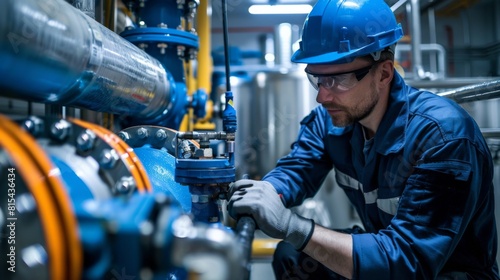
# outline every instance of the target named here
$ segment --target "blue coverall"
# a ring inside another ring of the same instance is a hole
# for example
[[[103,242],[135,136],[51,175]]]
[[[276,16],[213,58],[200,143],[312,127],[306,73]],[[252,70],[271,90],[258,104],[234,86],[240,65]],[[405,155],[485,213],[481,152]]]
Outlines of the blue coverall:
[[[465,110],[452,101],[426,91],[420,91],[406,84],[400,75],[395,72],[390,94],[389,106],[374,137],[366,142],[359,122],[347,127],[334,127],[326,110],[319,106],[301,121],[301,129],[290,153],[278,161],[277,166],[262,179],[271,183],[284,198],[287,208],[299,204],[306,198],[314,196],[329,172],[334,169],[337,183],[345,192],[359,214],[366,233],[353,234],[354,279],[374,279],[374,274],[386,279],[434,279],[441,273],[449,271],[462,271],[477,279],[499,279],[496,261],[497,239],[494,211],[493,163],[489,149],[477,125]]]

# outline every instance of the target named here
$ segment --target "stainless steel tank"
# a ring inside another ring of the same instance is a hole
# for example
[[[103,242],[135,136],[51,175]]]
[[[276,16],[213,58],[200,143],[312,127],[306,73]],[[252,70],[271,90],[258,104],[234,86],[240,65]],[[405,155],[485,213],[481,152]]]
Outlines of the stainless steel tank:
[[[275,26],[275,33],[266,40],[261,47],[261,52],[265,54],[266,65],[255,67],[242,67],[247,77],[232,77],[231,81],[237,113],[239,127],[236,137],[237,151],[236,162],[238,175],[259,179],[274,167],[278,159],[288,153],[290,145],[297,136],[300,120],[308,114],[317,104],[315,100],[316,92],[309,83],[303,71],[305,65],[295,65],[290,61],[293,51],[293,42],[298,39],[298,27],[287,23],[283,23]]]
[[[236,166],[238,175],[254,179],[260,179],[276,165],[277,160],[288,153],[291,145],[297,136],[301,121],[317,104],[315,100],[316,92],[309,83],[302,67],[296,66],[283,71],[275,70],[269,70],[257,71],[247,79],[236,78],[231,80],[238,121],[238,128],[236,136]]]

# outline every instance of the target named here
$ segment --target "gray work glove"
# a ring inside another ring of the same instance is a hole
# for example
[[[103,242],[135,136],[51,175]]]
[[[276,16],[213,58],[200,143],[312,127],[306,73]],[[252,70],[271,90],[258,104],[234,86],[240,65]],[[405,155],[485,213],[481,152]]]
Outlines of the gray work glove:
[[[231,187],[229,191],[229,196],[228,213],[235,219],[247,215],[253,217],[257,225],[263,232],[271,237],[281,239],[292,244],[298,250],[302,250],[310,239],[314,229],[314,221],[300,216],[285,207],[275,188],[268,181],[259,181],[244,179],[235,182]]]

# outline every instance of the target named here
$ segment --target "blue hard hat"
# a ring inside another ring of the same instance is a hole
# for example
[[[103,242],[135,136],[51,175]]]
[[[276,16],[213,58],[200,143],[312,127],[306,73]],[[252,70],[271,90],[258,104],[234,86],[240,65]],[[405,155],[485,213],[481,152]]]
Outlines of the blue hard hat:
[[[291,62],[313,64],[338,64],[351,62],[357,57],[373,54],[395,45],[398,40],[403,36],[401,25],[397,23],[394,14],[388,5],[382,0],[319,0],[315,5],[305,20],[302,31],[302,37],[299,43],[300,47],[292,56]]]

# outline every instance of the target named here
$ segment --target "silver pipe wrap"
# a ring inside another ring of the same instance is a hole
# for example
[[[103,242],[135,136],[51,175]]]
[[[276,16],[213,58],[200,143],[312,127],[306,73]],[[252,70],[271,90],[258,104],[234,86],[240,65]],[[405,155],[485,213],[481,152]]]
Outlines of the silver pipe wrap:
[[[497,81],[486,82],[479,84],[472,85],[458,88],[450,91],[439,92],[438,95],[449,98],[453,100],[458,103],[463,103],[475,101],[492,99],[500,97],[500,80],[495,80]]]
[[[158,61],[72,6],[62,0],[39,1],[35,0],[5,0],[1,2],[0,17],[0,88],[1,94],[31,101],[71,106],[118,114],[131,115],[141,118],[153,118],[165,112],[170,105],[170,85],[165,69]]]

